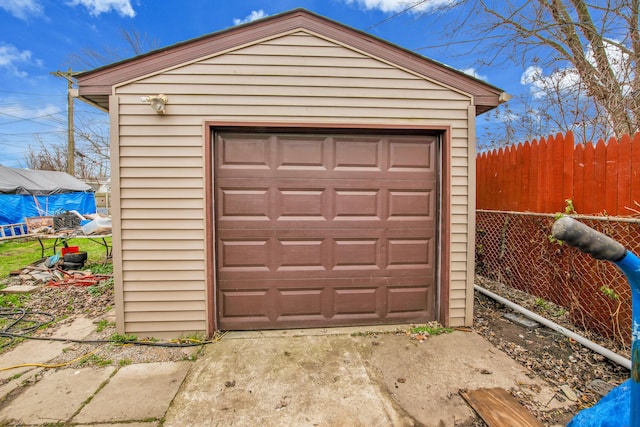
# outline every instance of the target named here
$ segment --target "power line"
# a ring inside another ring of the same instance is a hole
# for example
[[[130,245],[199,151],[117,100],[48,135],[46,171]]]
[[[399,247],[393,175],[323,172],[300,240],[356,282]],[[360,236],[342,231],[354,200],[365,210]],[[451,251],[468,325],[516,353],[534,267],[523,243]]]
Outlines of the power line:
[[[365,28],[365,30],[369,30],[378,26],[388,21],[393,19],[402,14],[426,2],[428,0],[419,0],[419,1],[412,5],[388,17],[377,23]]]
[[[59,96],[63,96],[62,95],[58,93],[54,94],[46,94],[39,92],[41,93],[39,93],[17,92],[13,91],[0,90],[0,93],[6,93],[24,95],[31,95],[41,97]]]
[[[16,118],[17,120],[6,122],[0,123],[0,126],[5,125],[12,124],[24,121],[30,121],[44,126],[57,127],[53,125],[48,123],[46,123],[37,121],[37,119],[49,118],[53,119],[54,115],[58,114],[60,113],[50,113],[45,115],[28,118],[23,118],[0,111],[0,115],[4,115],[9,117]]]

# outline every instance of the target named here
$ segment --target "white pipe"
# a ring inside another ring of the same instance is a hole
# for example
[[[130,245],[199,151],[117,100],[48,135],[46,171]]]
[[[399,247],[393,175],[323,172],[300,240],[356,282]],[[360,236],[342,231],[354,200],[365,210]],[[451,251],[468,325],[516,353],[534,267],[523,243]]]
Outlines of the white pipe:
[[[631,360],[627,359],[622,356],[607,349],[549,320],[515,303],[485,289],[477,285],[473,285],[475,289],[480,292],[506,306],[560,333],[578,342],[588,348],[616,363],[631,370]]]

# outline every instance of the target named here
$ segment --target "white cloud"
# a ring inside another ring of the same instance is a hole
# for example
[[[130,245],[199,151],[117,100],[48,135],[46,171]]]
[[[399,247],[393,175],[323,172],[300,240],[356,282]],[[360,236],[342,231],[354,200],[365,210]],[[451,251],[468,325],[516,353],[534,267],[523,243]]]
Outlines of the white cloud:
[[[89,10],[89,14],[93,16],[97,16],[103,13],[107,13],[113,11],[124,17],[128,17],[133,18],[136,14],[132,6],[130,0],[72,0],[67,3],[70,6],[76,6],[81,5],[85,7]]]
[[[4,9],[15,17],[20,19],[25,20],[33,16],[38,16],[43,14],[44,10],[43,6],[39,4],[37,0],[0,0],[0,8]]]
[[[238,25],[254,21],[263,18],[267,16],[267,15],[262,9],[260,10],[254,10],[248,15],[243,19],[234,18],[233,21],[234,25]]]
[[[520,81],[522,85],[530,86],[530,90],[534,98],[540,98],[545,96],[550,91],[558,93],[574,90],[579,87],[581,80],[577,70],[573,67],[569,67],[556,70],[550,74],[545,74],[541,67],[537,66],[529,66],[521,76]],[[629,57],[618,45],[619,41],[604,42],[607,58],[616,78],[620,83],[624,91],[628,91],[631,86],[630,82],[633,77],[633,67],[632,62]],[[592,47],[589,46],[586,53],[586,59],[596,68],[596,64]]]
[[[27,73],[19,69],[18,65],[30,64],[34,63],[39,64],[39,61],[32,61],[32,55],[30,51],[26,50],[22,51],[13,45],[0,42],[0,69],[6,69],[11,73],[19,77],[26,77]]]
[[[60,114],[64,111],[60,107],[50,104],[35,108],[27,107],[23,101],[4,98],[1,103],[10,106],[0,107],[0,115],[6,116],[2,118],[10,121],[21,120],[19,119],[28,120],[46,119]],[[12,107],[11,102],[16,102]]]
[[[459,70],[477,79],[485,81],[487,80],[487,76],[479,74],[475,68],[467,68],[465,69]]]
[[[526,86],[530,86],[530,91],[534,98],[543,98],[548,92],[559,93],[577,88],[580,83],[580,78],[576,69],[571,67],[556,70],[550,74],[545,75],[541,67],[535,66],[529,66],[521,76],[520,83]]]
[[[400,12],[404,10],[414,13],[422,13],[427,12],[446,6],[453,4],[456,0],[343,0],[347,4],[356,4],[366,10],[372,10],[376,9],[386,13],[387,12]]]

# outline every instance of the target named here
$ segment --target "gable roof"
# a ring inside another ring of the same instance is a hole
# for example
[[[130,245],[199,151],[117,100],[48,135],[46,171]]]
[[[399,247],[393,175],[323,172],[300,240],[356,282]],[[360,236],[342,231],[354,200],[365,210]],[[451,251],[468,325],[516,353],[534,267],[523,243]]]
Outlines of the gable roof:
[[[360,50],[371,56],[385,60],[473,96],[477,115],[497,107],[503,100],[503,90],[445,65],[358,30],[303,9],[297,9],[245,24],[209,34],[76,75],[80,98],[108,111],[108,99],[114,85],[133,80],[172,67],[267,38],[295,30],[307,30]]]
[[[17,169],[5,167],[0,165],[0,194],[41,195],[47,195],[76,192],[93,192],[91,187],[74,177],[64,172],[39,170]]]

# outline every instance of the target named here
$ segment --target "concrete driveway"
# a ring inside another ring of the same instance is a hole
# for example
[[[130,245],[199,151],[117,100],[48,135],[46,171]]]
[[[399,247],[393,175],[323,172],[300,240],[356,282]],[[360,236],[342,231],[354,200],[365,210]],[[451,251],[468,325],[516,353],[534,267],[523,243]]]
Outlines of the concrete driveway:
[[[475,415],[458,393],[462,389],[470,390],[488,387],[516,388],[527,394],[537,407],[551,409],[565,405],[555,389],[538,378],[475,333],[458,331],[430,338],[421,343],[404,335],[364,333],[365,328],[324,330],[284,331],[249,333],[234,333],[216,345],[208,347],[191,370],[166,415],[164,426],[243,426],[247,425],[278,426],[454,426],[473,425]]]

